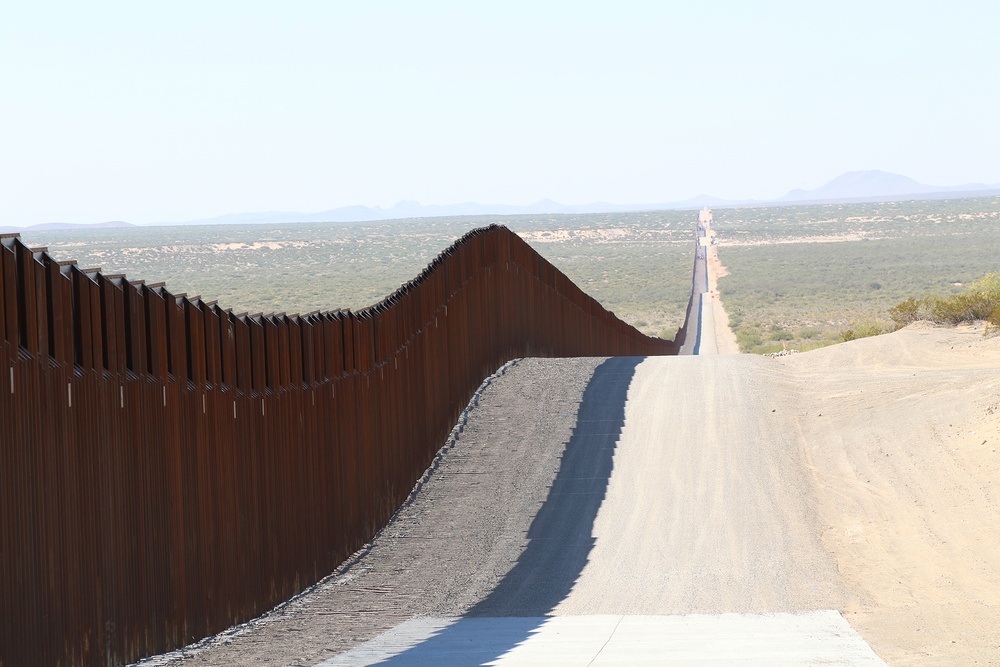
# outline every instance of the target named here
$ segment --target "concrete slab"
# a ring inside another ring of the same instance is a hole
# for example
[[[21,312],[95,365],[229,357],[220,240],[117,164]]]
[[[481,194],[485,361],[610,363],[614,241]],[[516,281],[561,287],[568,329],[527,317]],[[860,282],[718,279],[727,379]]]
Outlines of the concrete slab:
[[[799,613],[742,614],[655,616],[624,616],[612,615],[496,618],[413,618],[359,647],[321,663],[320,667],[384,665],[401,667],[436,666],[588,666],[599,667],[677,664],[703,666],[757,665],[882,667],[886,665],[837,611],[823,610]]]

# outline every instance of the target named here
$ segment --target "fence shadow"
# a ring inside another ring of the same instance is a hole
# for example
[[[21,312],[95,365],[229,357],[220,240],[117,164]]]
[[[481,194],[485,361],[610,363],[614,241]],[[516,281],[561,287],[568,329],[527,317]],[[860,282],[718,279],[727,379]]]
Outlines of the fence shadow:
[[[488,664],[531,637],[546,621],[546,617],[570,592],[585,566],[594,544],[593,526],[606,492],[613,465],[613,457],[624,423],[627,393],[636,368],[643,357],[617,357],[608,359],[597,368],[586,389],[577,415],[577,421],[549,494],[533,521],[528,533],[529,542],[516,564],[495,589],[458,621],[429,629],[425,637],[413,637],[417,642],[399,653],[374,664],[396,667],[420,664],[443,664],[467,666]]]

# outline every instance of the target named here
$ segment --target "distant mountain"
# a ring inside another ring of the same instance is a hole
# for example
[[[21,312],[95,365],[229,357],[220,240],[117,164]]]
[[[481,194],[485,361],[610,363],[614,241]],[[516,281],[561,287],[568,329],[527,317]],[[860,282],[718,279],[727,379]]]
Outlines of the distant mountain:
[[[908,177],[878,170],[848,172],[813,190],[795,189],[777,200],[728,200],[704,194],[685,200],[667,203],[625,205],[602,202],[579,205],[565,205],[547,198],[528,205],[485,205],[472,202],[450,205],[424,205],[414,201],[401,201],[390,207],[347,206],[314,213],[279,211],[241,213],[188,221],[155,223],[161,225],[279,224],[287,223],[356,222],[437,217],[577,214],[718,208],[745,206],[793,205],[807,203],[885,201],[900,199],[946,199],[1000,194],[1000,184],[989,185],[977,183],[954,186],[938,186],[922,184]],[[130,223],[116,221],[89,225],[62,223],[49,223],[20,228],[0,225],[0,233],[12,232],[133,227]]]
[[[89,224],[65,223],[45,223],[22,227],[6,226],[0,226],[0,233],[21,233],[27,231],[47,231],[101,229],[136,227],[133,224],[122,221],[110,221],[108,222]]]
[[[342,207],[316,213],[276,212],[230,214],[218,217],[162,224],[204,225],[233,224],[272,224],[302,222],[358,222],[413,218],[500,215],[537,215],[571,213],[594,213],[661,209],[668,208],[689,207],[666,204],[636,205],[619,205],[602,202],[583,205],[566,205],[548,199],[544,199],[529,205],[487,205],[470,202],[452,205],[425,205],[412,201],[402,201],[389,208],[358,206]]]
[[[883,200],[898,197],[908,198],[927,195],[931,198],[944,198],[955,193],[984,193],[988,191],[1000,191],[1000,185],[988,185],[979,183],[953,186],[938,186],[922,184],[908,177],[878,170],[847,172],[818,188],[813,190],[795,189],[776,201],[781,203],[850,200]]]
[[[832,201],[874,201],[898,198],[951,198],[1000,193],[1000,185],[971,184],[956,186],[934,186],[921,184],[908,177],[876,170],[845,173],[816,190],[794,190],[778,200],[728,200],[704,194],[678,202],[631,205],[624,205],[601,202],[582,205],[567,205],[546,199],[527,205],[487,205],[470,202],[452,205],[424,205],[414,201],[401,201],[391,207],[348,206],[316,213],[274,212],[231,214],[217,217],[170,224],[196,225],[223,224],[273,224],[303,222],[357,222],[432,217],[573,214],[695,209],[706,207],[721,208],[739,206],[759,206]]]
[[[662,205],[658,208],[667,209],[677,209],[694,208],[698,209],[706,207],[713,208],[722,208],[730,206],[754,204],[752,203],[760,203],[752,200],[728,200],[704,194],[702,194],[691,198],[670,204]]]
[[[677,202],[634,205],[622,205],[600,202],[583,205],[567,205],[546,199],[527,205],[487,205],[470,202],[452,205],[425,205],[412,201],[402,201],[389,208],[358,206],[343,207],[316,213],[277,212],[235,214],[174,224],[236,224],[310,222],[360,222],[396,219],[458,216],[576,214],[665,210],[699,209],[705,207],[721,208],[739,206],[759,206],[836,201],[882,201],[903,198],[937,199],[1000,194],[1000,184],[988,185],[979,183],[954,186],[925,185],[905,176],[877,170],[847,172],[819,188],[812,190],[797,189],[776,200],[728,200],[704,194]]]

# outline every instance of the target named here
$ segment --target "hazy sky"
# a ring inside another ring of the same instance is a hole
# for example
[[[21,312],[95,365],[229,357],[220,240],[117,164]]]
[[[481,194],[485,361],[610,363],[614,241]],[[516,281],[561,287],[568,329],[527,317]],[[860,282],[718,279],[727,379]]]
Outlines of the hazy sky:
[[[6,0],[0,8],[0,224],[178,221],[237,212],[277,210],[312,212],[353,204],[389,206],[402,199],[437,205],[464,202],[526,204],[546,197],[568,204],[669,202],[704,193],[730,198],[775,198],[796,187],[813,188],[848,170],[879,168],[932,184],[1000,183],[1000,3],[995,0],[907,1],[726,1],[588,2],[288,1],[59,2]]]

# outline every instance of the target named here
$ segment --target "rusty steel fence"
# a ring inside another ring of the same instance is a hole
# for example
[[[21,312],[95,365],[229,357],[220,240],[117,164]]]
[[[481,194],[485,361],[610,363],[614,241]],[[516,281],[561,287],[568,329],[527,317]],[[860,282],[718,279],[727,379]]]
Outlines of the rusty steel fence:
[[[51,258],[44,249],[30,249],[14,234],[0,239],[0,666],[117,665],[174,649],[261,614],[324,577],[375,534],[399,506],[441,446],[481,380],[509,359],[526,356],[654,355],[676,353],[673,342],[649,338],[617,319],[508,229],[494,226],[470,232],[438,257],[419,276],[376,305],[358,312],[334,311],[291,316],[235,314],[211,302]]]

